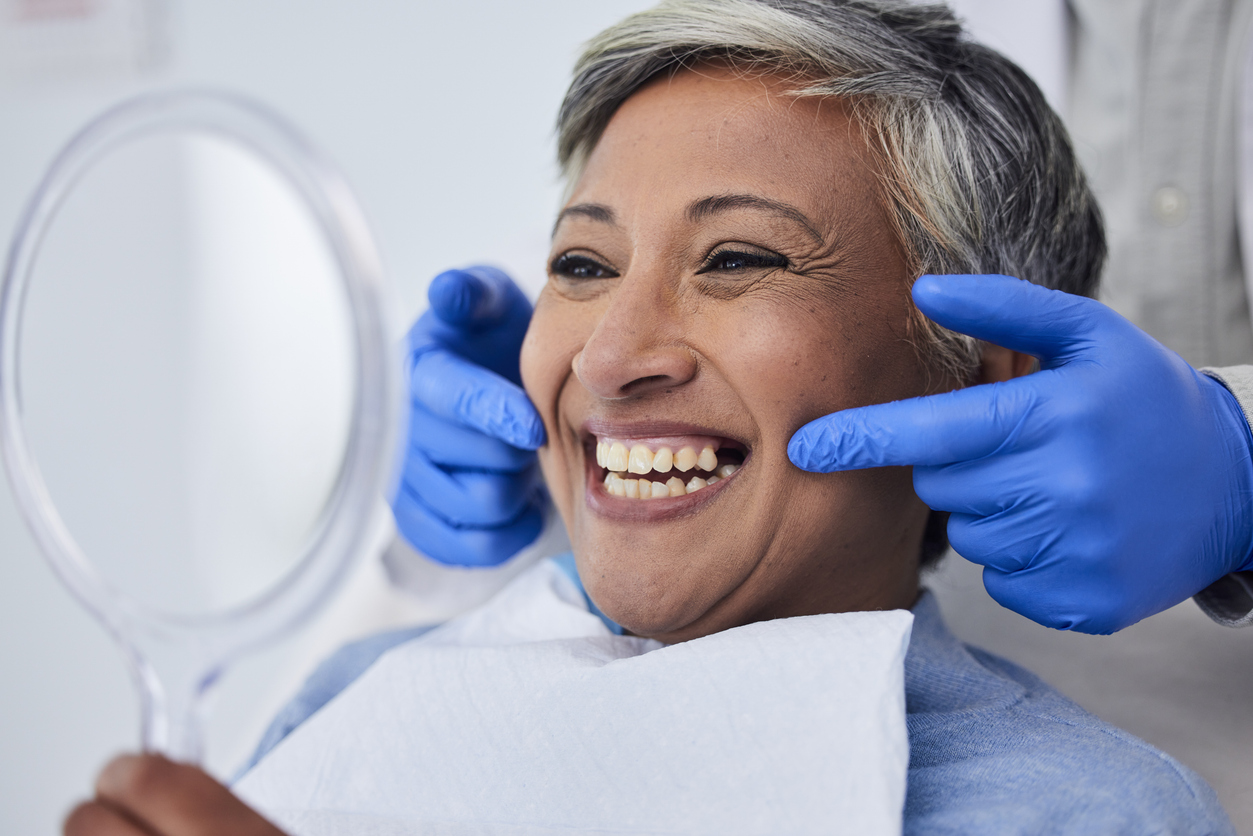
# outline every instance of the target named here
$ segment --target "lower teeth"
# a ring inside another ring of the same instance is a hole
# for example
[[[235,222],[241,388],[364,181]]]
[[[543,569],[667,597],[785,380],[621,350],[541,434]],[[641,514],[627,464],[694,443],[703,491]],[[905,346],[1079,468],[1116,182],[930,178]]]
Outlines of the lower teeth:
[[[715,474],[706,479],[698,476],[692,477],[686,484],[677,477],[672,477],[664,483],[643,479],[624,479],[615,472],[609,472],[604,481],[606,492],[613,496],[642,499],[676,497],[693,493],[714,484],[738,470],[738,465],[729,464],[719,467]]]

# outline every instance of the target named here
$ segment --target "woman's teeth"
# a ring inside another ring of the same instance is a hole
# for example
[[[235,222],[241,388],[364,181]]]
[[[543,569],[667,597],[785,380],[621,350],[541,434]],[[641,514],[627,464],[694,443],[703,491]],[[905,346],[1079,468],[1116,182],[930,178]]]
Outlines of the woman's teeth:
[[[664,483],[647,479],[624,479],[612,470],[606,477],[604,484],[606,491],[614,496],[636,499],[651,499],[684,496],[716,483],[739,468],[735,465],[728,464],[719,468],[719,475],[712,475],[707,480],[698,476],[692,477],[686,484],[677,477],[672,477]]]
[[[676,452],[666,445],[654,450],[643,444],[628,445],[618,441],[598,441],[596,447],[596,463],[609,471],[604,481],[605,491],[614,496],[639,499],[677,497],[693,493],[735,473],[740,467],[736,464],[718,465],[717,452],[712,445],[706,445],[698,452],[693,446],[683,446]],[[711,474],[706,478],[695,474],[688,482],[673,475],[664,482],[647,479],[622,478],[624,473],[643,475],[652,472],[665,474],[675,470],[685,473],[695,469]]]
[[[611,471],[644,474],[654,471],[660,473],[670,472],[672,468],[684,473],[695,468],[711,472],[717,468],[717,454],[712,445],[706,445],[698,454],[694,447],[684,446],[676,453],[664,445],[654,452],[647,445],[637,444],[628,448],[623,442],[597,442],[596,453],[597,464]]]

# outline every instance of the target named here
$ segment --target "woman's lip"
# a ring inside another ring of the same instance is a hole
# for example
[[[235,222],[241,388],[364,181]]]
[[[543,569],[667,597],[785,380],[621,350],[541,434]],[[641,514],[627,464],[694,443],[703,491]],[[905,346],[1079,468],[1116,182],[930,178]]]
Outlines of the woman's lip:
[[[638,499],[613,496],[606,491],[601,474],[602,468],[596,465],[594,457],[585,456],[585,490],[587,506],[598,516],[624,522],[659,522],[689,515],[698,512],[707,503],[719,495],[722,489],[743,471],[743,466],[733,474],[690,494],[679,497],[665,497],[654,499]],[[750,462],[746,458],[744,466]]]
[[[581,429],[585,440],[593,437],[597,439],[630,440],[655,438],[677,438],[687,436],[712,437],[725,440],[727,447],[736,447],[747,453],[750,446],[742,439],[731,436],[718,429],[692,423],[658,420],[624,422],[592,418],[583,422]]]

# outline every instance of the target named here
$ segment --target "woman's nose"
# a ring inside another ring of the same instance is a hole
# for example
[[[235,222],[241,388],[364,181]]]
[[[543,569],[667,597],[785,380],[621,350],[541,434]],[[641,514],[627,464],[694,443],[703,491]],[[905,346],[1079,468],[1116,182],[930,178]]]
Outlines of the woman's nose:
[[[605,399],[633,398],[685,384],[695,376],[697,369],[696,356],[683,340],[684,332],[672,292],[662,283],[624,277],[593,333],[573,361],[573,370],[580,382],[594,394]]]

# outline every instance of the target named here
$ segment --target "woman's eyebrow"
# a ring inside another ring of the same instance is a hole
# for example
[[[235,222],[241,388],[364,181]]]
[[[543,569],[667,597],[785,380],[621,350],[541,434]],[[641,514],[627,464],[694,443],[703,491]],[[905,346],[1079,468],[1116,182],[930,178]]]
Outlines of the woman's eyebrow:
[[[740,209],[749,209],[768,212],[791,220],[803,226],[819,245],[825,243],[823,236],[805,214],[795,207],[785,203],[750,194],[729,194],[707,197],[696,201],[689,205],[686,214],[689,221],[698,222],[717,214]]]
[[[580,216],[598,222],[616,226],[615,214],[612,209],[601,204],[584,203],[571,205],[560,211],[554,224],[553,231],[554,236],[562,221],[571,216]]]

